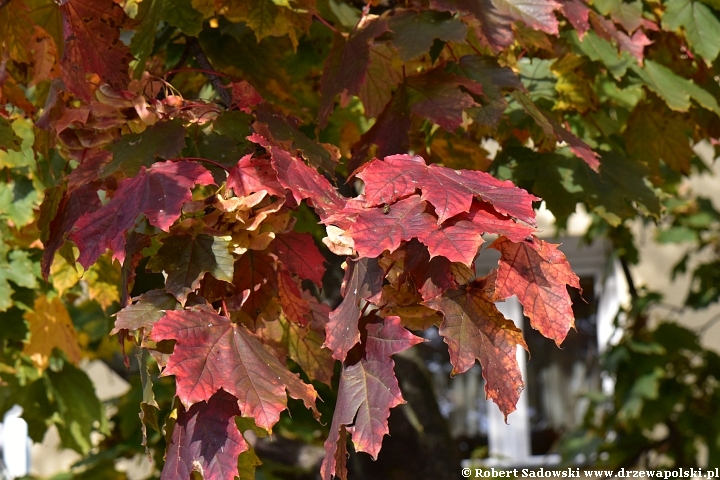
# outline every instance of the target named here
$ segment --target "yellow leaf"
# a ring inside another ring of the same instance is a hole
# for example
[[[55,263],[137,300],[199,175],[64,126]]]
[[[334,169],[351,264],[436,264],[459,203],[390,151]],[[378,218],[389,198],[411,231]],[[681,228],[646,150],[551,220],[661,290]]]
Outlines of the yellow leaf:
[[[104,311],[114,302],[119,301],[119,290],[118,286],[121,280],[121,274],[119,264],[111,262],[107,255],[103,255],[84,275],[84,280],[87,281],[88,287],[89,298],[98,302]]]
[[[29,323],[30,339],[22,352],[29,356],[37,367],[41,370],[46,369],[52,349],[57,348],[63,351],[71,362],[76,364],[80,361],[81,353],[76,331],[64,304],[56,297],[50,300],[44,295],[36,299],[34,305],[34,311],[26,312],[23,317]]]
[[[58,295],[61,296],[68,290],[77,284],[82,276],[82,266],[79,272],[77,268],[70,265],[63,256],[57,253],[55,257],[50,270],[52,283],[55,288],[58,292]]]

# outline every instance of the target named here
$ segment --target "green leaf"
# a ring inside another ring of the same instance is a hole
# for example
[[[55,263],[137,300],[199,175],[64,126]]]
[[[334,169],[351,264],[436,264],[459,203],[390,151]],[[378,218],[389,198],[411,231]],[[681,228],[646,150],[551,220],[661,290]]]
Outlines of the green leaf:
[[[685,79],[666,67],[651,60],[646,60],[644,69],[634,64],[631,68],[636,75],[643,81],[648,88],[656,93],[665,100],[668,106],[673,110],[684,112],[689,110],[691,105],[691,98],[697,101],[699,105],[720,115],[720,107],[713,95],[697,85],[691,80]]]
[[[694,230],[681,226],[674,226],[667,230],[660,230],[657,236],[657,241],[662,244],[688,242],[694,242],[698,240],[698,234]]]
[[[616,48],[608,41],[599,37],[594,31],[588,31],[581,41],[574,30],[570,35],[570,40],[580,52],[588,56],[591,60],[603,63],[614,77],[619,80],[624,76],[628,68],[637,62],[628,52],[624,51],[618,52]]]
[[[140,3],[138,14],[136,18],[139,24],[133,37],[130,46],[131,51],[137,60],[137,66],[135,67],[134,76],[140,78],[145,69],[146,62],[153,49],[156,35],[159,23],[162,20],[164,8],[164,0],[146,0]]]
[[[8,252],[8,247],[4,243],[0,243],[0,312],[6,311],[13,305],[12,298],[14,291],[9,282],[13,282],[17,286],[33,289],[38,288],[37,279],[39,265],[30,260],[28,252],[23,250],[13,250]]]
[[[250,479],[255,478],[255,472],[258,466],[262,465],[262,461],[260,460],[252,447],[248,445],[249,448],[238,456],[238,476],[242,479]]]
[[[17,136],[12,127],[10,123],[4,118],[0,116],[0,149],[7,150],[19,150],[21,145],[21,138]]]
[[[628,396],[618,413],[619,419],[628,419],[637,418],[641,413],[645,400],[652,400],[658,398],[660,384],[659,380],[664,376],[664,370],[657,368],[651,372],[641,376],[634,383]]]
[[[409,10],[400,10],[388,19],[388,24],[392,32],[390,36],[392,44],[398,51],[403,61],[409,61],[429,51],[435,39],[440,39],[446,42],[463,42],[468,28],[458,19],[453,17],[448,13],[427,10],[420,12]]]
[[[183,305],[189,293],[198,288],[200,281],[205,273],[211,273],[216,279],[228,282],[232,282],[234,267],[234,260],[228,249],[230,244],[230,237],[214,237],[203,234],[195,236],[183,235],[172,236],[166,239],[157,254],[151,258],[147,265],[148,269],[158,272],[163,271],[167,274],[166,285],[166,291],[174,295]]]
[[[185,34],[189,36],[196,36],[202,31],[203,15],[204,14],[193,8],[192,0],[165,0],[164,20],[170,24],[178,28]]]
[[[160,122],[147,128],[144,132],[124,135],[121,139],[107,148],[113,155],[113,160],[100,170],[101,176],[106,177],[111,175],[117,171],[121,171],[126,177],[134,177],[139,171],[141,166],[150,167],[155,160],[156,155],[166,159],[177,157],[185,146],[184,140],[186,131],[181,119],[175,119],[165,122]]]
[[[4,218],[11,221],[17,227],[22,227],[31,223],[34,219],[34,209],[40,205],[41,201],[41,194],[34,187],[30,179],[24,177],[18,176],[7,183],[0,183],[0,219]]]
[[[550,69],[555,60],[544,60],[536,58],[523,58],[517,63],[520,70],[520,77],[524,86],[526,87],[532,100],[546,99],[554,102],[557,95],[555,88],[557,79]]]
[[[720,22],[712,11],[705,5],[699,2],[690,0],[670,0],[665,4],[666,8],[662,18],[662,28],[668,31],[677,31],[682,28],[692,50],[697,53],[709,63],[713,62],[720,52]]]
[[[41,441],[48,426],[53,424],[57,426],[62,445],[84,455],[88,454],[92,446],[91,433],[96,430],[104,434],[109,434],[104,405],[96,396],[94,386],[85,372],[65,361],[61,371],[46,370],[45,375],[23,389],[22,396],[17,402],[24,408],[23,417],[28,423],[30,437],[37,442]]]

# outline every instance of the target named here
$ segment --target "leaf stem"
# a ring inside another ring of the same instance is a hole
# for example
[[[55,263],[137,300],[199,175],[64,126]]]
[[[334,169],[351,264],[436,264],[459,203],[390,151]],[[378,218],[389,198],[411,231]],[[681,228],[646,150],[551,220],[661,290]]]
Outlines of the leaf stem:
[[[314,12],[313,15],[317,20],[331,30],[336,33],[338,33],[338,30],[331,24],[316,12]]]

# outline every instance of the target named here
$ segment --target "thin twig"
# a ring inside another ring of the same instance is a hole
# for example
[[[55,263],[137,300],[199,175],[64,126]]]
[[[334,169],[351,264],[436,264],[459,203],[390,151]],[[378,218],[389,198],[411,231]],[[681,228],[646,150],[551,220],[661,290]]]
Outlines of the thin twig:
[[[317,20],[331,30],[336,33],[338,33],[338,30],[331,24],[316,12],[312,14]]]
[[[207,76],[220,98],[219,102],[225,107],[228,108],[232,103],[232,98],[230,93],[222,82],[218,73],[215,71],[201,47],[196,37],[186,37],[186,41],[188,42],[190,51],[193,55],[201,68],[207,72]]]

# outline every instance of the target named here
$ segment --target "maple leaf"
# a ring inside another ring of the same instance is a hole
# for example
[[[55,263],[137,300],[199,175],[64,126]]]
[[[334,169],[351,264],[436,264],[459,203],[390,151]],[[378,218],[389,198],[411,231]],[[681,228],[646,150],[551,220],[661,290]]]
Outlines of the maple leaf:
[[[476,196],[490,203],[498,211],[519,219],[534,226],[535,218],[532,202],[539,199],[524,190],[517,187],[509,181],[498,180],[486,173],[472,170],[455,170],[433,164],[428,167],[420,156],[394,155],[381,160],[375,159],[365,165],[355,174],[365,182],[365,206],[390,205],[390,213],[401,203],[391,205],[396,199],[413,194],[418,187],[422,190],[422,200],[427,200],[433,205],[439,217],[436,223],[440,224],[449,218],[464,212],[469,212]],[[348,203],[343,213],[356,214],[359,220],[363,215],[363,209],[355,209],[354,204]],[[513,231],[509,218],[507,228]],[[465,219],[472,219],[479,214],[475,214]],[[434,228],[425,231],[426,236]],[[526,231],[518,226],[517,231]],[[499,224],[497,217],[493,223]],[[357,248],[358,240],[354,238]]]
[[[441,294],[446,290],[456,286],[456,282],[451,270],[451,262],[446,258],[442,256],[431,258],[427,248],[416,240],[407,243],[405,247],[406,252],[404,266],[404,274],[410,278],[425,302]]]
[[[486,397],[495,402],[506,417],[514,410],[524,386],[516,355],[517,345],[527,348],[520,329],[511,321],[504,318],[491,299],[479,288],[472,286],[450,290],[424,304],[443,313],[444,320],[440,326],[439,331],[448,347],[450,358],[453,368],[452,374],[464,373],[474,365],[476,359],[480,360],[485,386]]]
[[[419,195],[413,195],[393,204],[389,207],[379,207],[369,208],[359,214],[348,232],[352,237],[357,251],[360,257],[377,257],[385,250],[392,252],[400,246],[401,241],[407,241],[422,235],[426,235],[428,230],[437,229],[435,217],[425,213],[426,203],[422,201]]]
[[[28,311],[22,316],[29,323],[29,340],[23,348],[23,353],[29,356],[38,369],[43,370],[48,366],[50,356],[54,348],[61,349],[72,363],[78,364],[81,358],[81,350],[73,323],[62,301],[56,297],[50,300],[42,294],[35,299],[32,311]]]
[[[462,87],[476,95],[482,94],[482,87],[468,78],[446,73],[444,65],[420,74],[407,77],[405,83],[407,91],[407,97],[411,112],[417,115],[428,119],[451,132],[458,128],[462,123],[462,113],[464,109],[477,105],[473,98],[458,87]]]
[[[187,410],[179,408],[176,422],[169,441],[165,464],[161,476],[161,480],[190,479],[196,471],[206,480],[233,480],[238,474],[238,456],[249,448],[235,423],[235,417],[241,414],[236,398],[221,389],[206,402],[196,403]]]
[[[511,92],[512,96],[535,121],[542,129],[545,134],[549,136],[554,135],[559,141],[566,142],[572,152],[588,164],[593,170],[597,172],[600,166],[599,155],[595,152],[584,142],[553,120],[547,116],[533,103],[528,94],[520,91]]]
[[[388,25],[386,20],[382,18],[377,18],[361,23],[346,40],[339,32],[335,34],[332,47],[325,63],[320,84],[321,100],[318,117],[320,127],[325,127],[329,116],[332,111],[334,97],[338,94],[342,94],[343,99],[347,99],[357,94],[366,80],[366,74],[371,61],[370,54],[370,42],[377,37],[388,31]],[[344,104],[347,100],[343,100]]]
[[[310,315],[310,307],[308,301],[302,297],[300,289],[288,272],[285,270],[281,270],[278,275],[278,292],[281,306],[285,314],[290,320],[303,326],[307,324],[308,320],[307,316]]]
[[[523,307],[523,312],[530,320],[531,326],[548,338],[553,339],[559,347],[570,329],[574,326],[574,316],[570,298],[566,285],[581,290],[578,277],[573,273],[565,256],[554,244],[548,243],[533,236],[530,240],[516,243],[501,236],[488,247],[500,251],[501,255],[499,262],[494,300],[505,299],[515,294]]]
[[[120,39],[120,31],[127,18],[122,8],[112,0],[68,0],[60,6],[63,18],[63,32],[65,40],[64,55],[61,64],[62,79],[69,90],[87,102],[92,100],[89,84],[86,78],[86,73],[95,73],[105,82],[116,88],[124,88],[129,82],[129,63],[132,58],[129,49]]]
[[[360,140],[353,145],[352,150],[353,154],[351,160],[348,164],[348,171],[354,171],[365,161],[372,144],[377,145],[377,157],[383,157],[396,154],[406,153],[409,149],[410,141],[408,134],[411,126],[410,110],[408,104],[408,94],[406,86],[402,83],[395,92],[370,129],[361,136]]]
[[[177,395],[187,408],[200,401],[207,401],[221,388],[236,397],[243,416],[253,418],[258,426],[268,430],[278,421],[280,413],[287,407],[286,389],[291,397],[302,400],[307,408],[312,409],[315,415],[319,415],[315,406],[316,393],[313,387],[302,382],[298,375],[290,372],[243,326],[204,308],[198,307],[193,310],[167,311],[164,317],[153,326],[151,337],[153,341],[176,339],[174,350],[162,375],[176,375]]]
[[[0,38],[4,39],[0,47],[0,53],[9,56],[11,59],[20,63],[27,63],[29,59],[26,47],[31,37],[31,32],[28,26],[28,14],[31,12],[24,2],[14,2],[4,5],[0,12]]]
[[[611,39],[615,40],[620,49],[629,53],[638,60],[638,62],[642,65],[644,58],[644,48],[653,43],[645,34],[642,30],[635,31],[631,37],[616,28],[613,22],[601,16],[594,12],[590,12],[589,16],[591,25],[596,33],[602,38],[609,41]]]
[[[121,171],[126,177],[136,176],[141,166],[150,167],[155,161],[156,156],[168,159],[177,157],[185,146],[186,130],[181,119],[174,119],[169,121],[159,122],[147,128],[142,133],[133,133],[122,136],[118,141],[108,146],[107,150],[111,152],[113,157],[111,162],[101,167],[99,172],[103,178],[111,175],[117,171]]]
[[[271,256],[261,253],[248,251],[239,258],[235,265],[235,274],[232,282],[238,295],[228,300],[228,305],[231,310],[237,310],[241,309],[253,318],[261,313],[278,292],[278,283],[275,260]]]
[[[393,155],[385,157],[382,161],[373,160],[364,165],[353,174],[362,179],[364,183],[365,206],[369,207],[393,203],[400,198],[406,197],[414,194],[419,187],[418,183],[422,180],[426,164],[422,157],[406,155]]]
[[[234,105],[244,112],[249,114],[252,111],[250,107],[252,107],[264,102],[263,98],[255,89],[251,84],[244,80],[242,81],[232,83],[232,101]]]
[[[277,320],[265,321],[262,328],[257,331],[262,336],[263,342],[270,345],[278,352],[282,362],[284,356],[289,357],[301,367],[310,380],[316,380],[330,385],[334,372],[334,366],[335,362],[329,349],[322,347],[325,338],[323,330],[324,323],[317,330],[317,325],[309,324],[306,328],[281,316]],[[325,313],[325,321],[327,321],[327,313]]]
[[[325,271],[325,258],[318,249],[311,234],[306,233],[292,232],[276,235],[273,245],[275,253],[280,261],[291,272],[296,274],[301,278],[313,281],[318,287],[322,287],[322,281]]]
[[[247,139],[258,144],[270,151],[272,160],[272,166],[276,170],[279,180],[283,187],[290,190],[298,204],[302,200],[307,199],[322,219],[342,209],[345,203],[344,199],[330,183],[327,179],[311,168],[300,159],[292,155],[286,151],[274,146],[263,137],[254,133]]]
[[[590,29],[589,18],[590,8],[581,0],[564,0],[562,5],[563,15],[567,18],[578,33],[578,37],[582,40],[585,34]]]
[[[468,212],[471,206],[473,197],[476,196],[489,203],[499,212],[509,215],[531,225],[535,225],[535,214],[531,203],[540,199],[520,188],[515,186],[512,182],[499,180],[484,172],[465,170],[455,170],[433,164],[427,168],[427,173],[423,178],[421,186],[423,200],[428,200],[435,208],[438,217],[438,224],[453,216],[462,212]]]
[[[124,329],[131,330],[138,330],[141,328],[150,329],[159,320],[164,316],[166,310],[176,310],[180,305],[174,296],[163,290],[155,289],[147,292],[133,299],[133,303],[128,305],[117,313],[114,327],[109,335],[114,335]]]
[[[76,223],[70,237],[80,250],[78,261],[86,268],[93,263],[108,247],[113,253],[112,258],[123,262],[125,255],[125,233],[134,226],[138,216],[143,213],[151,224],[165,231],[179,218],[182,205],[192,199],[190,188],[197,184],[205,185],[214,184],[213,175],[200,165],[190,162],[160,162],[147,169],[142,166],[140,172],[136,177],[122,180],[111,200],[96,211],[82,215]]]
[[[366,452],[376,459],[381,447],[383,436],[389,432],[387,420],[390,413],[390,409],[405,402],[401,394],[398,383],[393,371],[394,363],[390,356],[424,341],[403,328],[398,316],[385,317],[383,323],[367,325],[367,339],[365,347],[365,357],[356,364],[344,368],[340,378],[338,397],[328,438],[324,443],[326,454],[321,467],[322,479],[330,480],[337,470],[343,468],[344,458],[340,457],[340,466],[336,454],[341,433],[343,426],[350,434],[356,450]]]
[[[392,60],[396,57],[388,45],[381,44],[375,44],[370,47],[370,63],[367,69],[365,82],[361,85],[358,95],[364,106],[365,110],[365,115],[369,118],[377,118],[392,97],[392,89],[402,81],[402,74]]]
[[[277,112],[265,104],[260,104],[254,113],[258,121],[253,124],[254,130],[262,141],[250,140],[263,146],[267,144],[286,151],[300,152],[305,160],[314,168],[320,168],[324,171],[332,174],[340,157],[340,152],[335,146],[327,144],[319,144],[309,138],[298,129],[298,120],[293,117],[287,117]]]
[[[361,315],[360,302],[364,300],[371,301],[378,300],[381,293],[384,273],[375,258],[366,258],[357,260],[348,259],[341,291],[343,299],[339,306],[329,314],[329,320],[325,327],[326,335],[325,346],[332,350],[334,359],[344,361],[349,351],[360,340],[360,333],[358,327],[358,321]]]
[[[265,158],[253,158],[252,155],[245,155],[238,161],[237,165],[230,170],[227,181],[227,186],[232,189],[236,196],[243,197],[264,190],[271,194],[282,198],[285,194],[284,189],[277,179],[276,174],[269,160]]]
[[[473,201],[469,212],[458,215],[458,219],[466,220],[471,222],[475,225],[484,233],[504,235],[514,242],[518,242],[523,240],[536,231],[534,228],[515,222],[510,218],[495,211],[491,205],[485,202],[474,200]]]
[[[435,39],[439,39],[445,42],[463,42],[466,37],[467,27],[459,20],[446,13],[428,10],[420,11],[409,9],[397,9],[388,21],[392,44],[397,49],[401,59],[406,62],[415,58],[429,51]]]
[[[83,215],[93,213],[101,208],[102,204],[97,193],[97,187],[91,182],[64,194],[58,205],[57,210],[49,226],[48,233],[48,238],[45,242],[41,266],[43,277],[47,280],[55,254],[62,246],[65,241],[65,236]]]
[[[446,258],[451,262],[460,262],[468,266],[471,266],[483,241],[482,235],[483,231],[479,225],[469,221],[462,220],[450,225],[445,225],[440,228],[426,230],[418,235],[418,239],[427,246],[431,257],[441,256]]]
[[[203,234],[195,236],[185,235],[175,235],[165,239],[162,246],[147,264],[147,269],[157,272],[164,272],[166,276],[166,291],[174,295],[180,303],[184,305],[188,295],[199,287],[201,280],[206,273],[213,275],[216,279],[232,283],[234,258],[229,252],[230,241],[228,237],[215,237]]]

